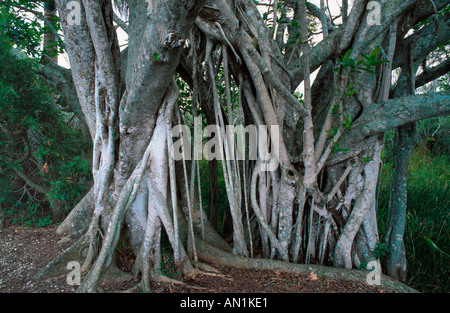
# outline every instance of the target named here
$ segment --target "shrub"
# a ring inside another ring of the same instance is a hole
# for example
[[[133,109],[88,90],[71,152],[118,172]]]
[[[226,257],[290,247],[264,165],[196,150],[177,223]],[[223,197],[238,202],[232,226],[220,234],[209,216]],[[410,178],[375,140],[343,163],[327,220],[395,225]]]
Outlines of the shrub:
[[[51,220],[44,220],[52,210],[58,206],[58,210],[63,212],[72,208],[89,186],[90,172],[88,164],[80,156],[81,151],[85,148],[86,144],[78,132],[67,126],[68,116],[54,107],[53,93],[36,73],[38,64],[31,59],[20,59],[11,53],[12,48],[8,39],[0,35],[0,111],[0,208],[4,211],[6,219],[10,222],[17,224],[36,225],[48,224]]]

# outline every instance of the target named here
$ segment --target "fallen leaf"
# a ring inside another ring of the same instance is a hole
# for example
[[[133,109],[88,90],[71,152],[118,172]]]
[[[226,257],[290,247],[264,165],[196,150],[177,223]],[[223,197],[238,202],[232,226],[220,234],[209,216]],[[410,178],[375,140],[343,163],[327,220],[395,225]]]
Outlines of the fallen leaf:
[[[309,276],[308,275],[309,280],[314,280],[312,281],[318,280],[318,279],[317,275],[313,272],[311,272]]]
[[[48,173],[49,172],[49,168],[47,162],[45,162],[45,163],[42,167],[41,171],[44,173]]]

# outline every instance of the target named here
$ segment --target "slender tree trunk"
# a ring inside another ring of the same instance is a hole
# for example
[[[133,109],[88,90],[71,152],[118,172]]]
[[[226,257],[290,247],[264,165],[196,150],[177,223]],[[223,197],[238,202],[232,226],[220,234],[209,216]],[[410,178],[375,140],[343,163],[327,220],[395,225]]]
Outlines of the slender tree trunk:
[[[407,200],[407,179],[409,170],[408,167],[410,154],[416,143],[417,139],[417,130],[415,122],[411,122],[397,128],[395,136],[393,156],[394,160],[394,169],[391,180],[390,193],[388,223],[388,227],[385,241],[390,251],[388,256],[386,265],[388,275],[399,280],[406,281],[407,277],[407,269],[406,254],[404,242],[404,234],[406,222]],[[403,67],[401,76],[394,96],[415,95],[415,73],[417,69],[414,64],[413,45],[408,50],[408,63]]]
[[[416,123],[410,123],[398,128],[396,134],[394,144],[394,170],[391,182],[389,208],[388,225],[388,229],[386,237],[386,243],[390,251],[387,260],[387,272],[391,277],[405,281],[407,277],[406,256],[404,241],[404,234],[406,221],[407,201],[407,183],[409,158],[410,154],[416,143]]]
[[[44,50],[44,54],[51,60],[57,64],[58,62],[57,48],[56,43],[57,39],[55,35],[50,31],[44,33],[43,44]],[[51,22],[55,22],[56,12],[56,5],[54,0],[49,0],[44,3],[44,17]]]

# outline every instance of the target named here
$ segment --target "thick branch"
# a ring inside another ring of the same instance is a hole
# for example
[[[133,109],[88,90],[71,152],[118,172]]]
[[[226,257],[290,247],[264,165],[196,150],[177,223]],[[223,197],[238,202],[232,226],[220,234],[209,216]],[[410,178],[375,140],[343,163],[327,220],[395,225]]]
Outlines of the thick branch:
[[[48,190],[42,186],[36,183],[28,176],[22,171],[16,168],[14,169],[18,176],[22,178],[27,184],[33,188],[38,192],[45,195],[49,193],[49,190]]]
[[[416,77],[415,87],[417,88],[423,86],[436,79],[450,72],[450,59],[446,59],[446,60],[435,67],[434,67],[430,69],[427,68],[425,72],[420,75]]]
[[[448,0],[433,0],[434,6],[430,4],[430,0],[420,0],[422,1],[417,1],[415,7],[411,10],[409,14],[404,15],[399,23],[399,31],[397,35],[399,40],[403,39],[413,26],[423,21],[431,16],[435,13],[435,8],[439,11],[443,9],[444,7],[448,5]]]
[[[393,61],[392,68],[395,69],[402,66],[407,63],[408,59],[407,54],[403,51],[407,51],[409,46],[414,42],[414,61],[416,61],[424,58],[432,51],[450,39],[450,14],[447,14],[439,20],[439,29],[436,33],[436,24],[431,23],[405,39],[397,46],[395,55]]]
[[[420,95],[408,96],[389,100],[380,104],[373,104],[366,108],[366,109],[355,123],[347,137],[352,142],[360,141],[365,138],[380,134],[388,130],[405,124],[411,122],[431,117],[450,115],[450,94],[443,92]]]

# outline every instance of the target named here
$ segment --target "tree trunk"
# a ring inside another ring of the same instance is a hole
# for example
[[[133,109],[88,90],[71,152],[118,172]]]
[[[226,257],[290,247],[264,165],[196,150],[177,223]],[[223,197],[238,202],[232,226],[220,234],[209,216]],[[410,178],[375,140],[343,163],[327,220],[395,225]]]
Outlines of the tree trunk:
[[[405,229],[407,206],[407,183],[409,159],[410,154],[416,143],[417,139],[417,128],[415,122],[411,122],[397,128],[395,136],[393,156],[394,160],[394,169],[391,180],[389,205],[388,226],[385,240],[390,252],[388,256],[386,265],[388,275],[399,280],[406,281],[407,277],[407,267],[405,247],[403,238]],[[402,69],[402,73],[393,96],[415,95],[415,76],[417,69],[414,63],[414,44],[408,49],[408,62]]]
[[[386,238],[386,244],[390,251],[387,260],[387,272],[391,277],[405,281],[407,277],[407,270],[405,246],[403,238],[405,229],[407,205],[407,184],[409,157],[411,151],[414,147],[416,143],[416,127],[415,123],[410,123],[398,128],[395,136],[394,147],[394,170],[391,182],[389,207],[388,226]]]

